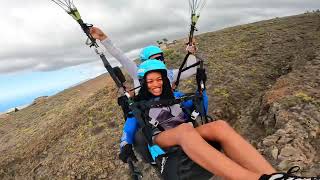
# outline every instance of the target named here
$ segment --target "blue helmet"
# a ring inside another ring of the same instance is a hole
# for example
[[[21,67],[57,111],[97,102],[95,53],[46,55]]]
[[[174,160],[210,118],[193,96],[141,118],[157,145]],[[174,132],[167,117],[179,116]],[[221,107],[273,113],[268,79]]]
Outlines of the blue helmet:
[[[151,56],[156,54],[160,54],[163,53],[162,49],[157,46],[153,45],[149,45],[151,46],[146,46],[145,49],[144,47],[140,53],[140,60],[143,62],[149,59],[150,59]]]
[[[137,75],[139,79],[145,78],[144,77],[146,74],[147,73],[151,71],[156,71],[158,70],[166,73],[167,71],[166,65],[161,61],[157,60],[154,60],[148,59],[139,65]]]

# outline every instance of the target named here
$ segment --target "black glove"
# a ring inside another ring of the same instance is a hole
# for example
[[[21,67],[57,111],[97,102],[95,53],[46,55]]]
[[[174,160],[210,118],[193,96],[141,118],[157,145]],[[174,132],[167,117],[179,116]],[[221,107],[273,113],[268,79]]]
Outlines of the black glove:
[[[128,158],[131,158],[132,161],[137,161],[137,159],[132,149],[132,145],[130,144],[126,144],[124,147],[123,146],[119,155],[119,159],[120,159],[125,163],[127,163]]]
[[[205,84],[207,80],[207,76],[205,70],[206,69],[197,68],[196,79],[197,83],[199,84],[201,81]]]
[[[118,104],[122,109],[124,115],[124,119],[127,119],[129,117],[133,117],[133,116],[129,107],[129,105],[128,101],[129,101],[127,96],[123,95],[125,96],[122,96],[118,97]]]

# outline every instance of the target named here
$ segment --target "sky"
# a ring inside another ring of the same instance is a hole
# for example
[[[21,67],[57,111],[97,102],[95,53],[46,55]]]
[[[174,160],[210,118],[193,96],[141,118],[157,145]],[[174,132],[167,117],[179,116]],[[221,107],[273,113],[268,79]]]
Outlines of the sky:
[[[52,95],[75,84],[97,76],[102,73],[106,72],[101,61],[94,51],[85,44],[86,38],[79,26],[68,14],[50,0],[12,0],[2,2],[0,8],[0,20],[1,24],[0,33],[0,112],[4,112],[11,108],[29,103],[36,97],[47,95]],[[73,0],[74,3],[80,12],[83,20],[102,29],[116,45],[122,49],[130,58],[135,59],[143,46],[154,44],[158,40],[165,38],[170,40],[179,39],[187,37],[190,21],[189,4],[188,0],[110,0]],[[231,0],[226,1],[218,0],[207,0],[206,5],[202,10],[198,25],[199,33],[209,32],[236,25],[274,18],[299,14],[320,8],[320,0]],[[111,57],[105,52],[112,64],[117,64],[115,59]]]

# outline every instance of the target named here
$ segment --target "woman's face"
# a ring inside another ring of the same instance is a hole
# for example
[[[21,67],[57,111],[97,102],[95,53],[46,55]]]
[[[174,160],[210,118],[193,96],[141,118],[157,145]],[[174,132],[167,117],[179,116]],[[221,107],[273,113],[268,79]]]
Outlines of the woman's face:
[[[160,72],[151,72],[149,73],[148,73],[146,77],[146,81],[148,89],[149,92],[155,96],[160,96],[162,93],[163,87],[163,83],[162,76]]]

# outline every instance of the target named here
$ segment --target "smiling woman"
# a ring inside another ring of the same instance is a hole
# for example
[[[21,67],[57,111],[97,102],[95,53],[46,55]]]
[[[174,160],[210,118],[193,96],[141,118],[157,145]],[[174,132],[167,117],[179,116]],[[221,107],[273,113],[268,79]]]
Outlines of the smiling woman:
[[[170,84],[166,74],[166,67],[162,61],[154,60],[147,60],[139,65],[138,75],[141,80],[141,88],[139,93],[135,99],[136,106],[132,106],[134,117],[139,120],[139,124],[137,125],[127,120],[124,129],[129,129],[130,124],[133,129],[131,129],[133,135],[137,132],[139,128],[143,131],[148,142],[147,145],[154,160],[160,162],[156,158],[164,158],[167,150],[172,153],[169,148],[180,146],[189,158],[203,168],[212,173],[225,179],[234,180],[292,180],[297,179],[320,180],[320,177],[299,177],[292,174],[300,170],[299,166],[294,166],[285,173],[278,173],[262,155],[224,120],[217,120],[203,124],[195,127],[190,123],[186,109],[192,108],[193,101],[188,107],[181,102],[173,103],[180,97],[176,97],[177,92],[171,91]],[[119,158],[126,163],[128,158],[135,159],[132,149],[132,144],[127,143],[123,143],[125,139],[128,140],[128,134],[121,138],[123,146]],[[210,145],[210,142],[218,142],[223,149],[223,153]],[[161,167],[161,174],[163,174],[165,168],[170,169],[166,162]],[[157,151],[155,154],[152,148],[156,146]],[[142,122],[150,123],[144,127]],[[164,101],[171,101],[165,105]],[[207,97],[205,92],[203,98]],[[154,106],[147,106],[151,103]],[[157,150],[160,148],[162,151]]]

